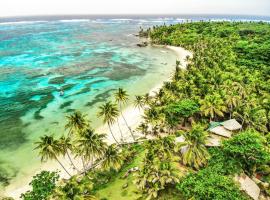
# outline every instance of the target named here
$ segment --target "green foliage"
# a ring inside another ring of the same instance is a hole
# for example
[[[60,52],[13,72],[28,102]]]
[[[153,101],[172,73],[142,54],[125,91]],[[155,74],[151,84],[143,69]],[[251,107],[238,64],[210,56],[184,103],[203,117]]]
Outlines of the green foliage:
[[[257,166],[267,164],[270,160],[270,155],[269,148],[268,148],[264,137],[262,136],[257,132],[253,130],[249,130],[242,132],[239,134],[226,141],[224,141],[223,146],[223,151],[233,158],[241,163],[243,169],[247,170],[249,172],[253,172],[255,171]]]
[[[236,160],[228,155],[220,148],[213,147],[215,148],[209,148],[209,152],[211,156],[211,157],[208,162],[208,167],[212,169],[212,171],[218,174],[223,175],[230,175],[239,174],[241,171],[241,165],[238,160]]]
[[[156,140],[151,141],[147,141],[146,146],[147,151],[144,158],[143,162],[142,169],[137,173],[135,183],[142,193],[142,197],[148,200],[157,198],[159,195],[159,193],[163,191],[170,186],[174,185],[179,182],[179,174],[173,164],[173,160],[174,154],[173,150],[174,146],[174,137],[166,137],[164,138],[160,138]]]
[[[150,36],[153,43],[181,46],[193,52],[193,59],[188,58],[187,71],[180,70],[176,70],[173,81],[164,84],[163,91],[163,98],[152,106],[157,111],[159,107],[183,100],[190,99],[200,103],[200,108],[201,122],[205,118],[217,121],[221,121],[233,117],[242,123],[244,127],[252,127],[259,131],[266,133],[270,131],[269,101],[267,95],[270,91],[269,86],[270,52],[270,25],[266,23],[222,22],[195,22],[165,26],[153,27],[150,32]],[[176,123],[176,118],[168,117],[167,113],[167,117],[171,123]]]
[[[186,176],[177,186],[177,188],[181,193],[184,197],[184,199],[209,200],[247,200],[248,198],[240,191],[238,186],[234,182],[232,178],[228,176],[224,176],[213,172],[211,168],[207,168],[202,170],[197,173],[192,173]]]
[[[177,125],[177,124],[181,118],[187,118],[192,116],[199,111],[199,107],[197,103],[195,101],[187,99],[183,99],[183,100],[173,103],[171,103],[165,106],[164,111],[167,121],[169,121],[171,125],[172,124]]]
[[[206,164],[209,157],[209,154],[206,147],[205,146],[207,140],[208,134],[205,130],[204,132],[204,127],[199,124],[193,124],[192,128],[190,131],[182,133],[185,139],[185,141],[181,144],[179,145],[184,146],[184,149],[182,150],[181,151],[183,163],[184,164],[193,168],[198,169]]]
[[[96,200],[96,197],[92,195],[92,192],[93,184],[89,179],[87,176],[82,177],[76,176],[70,179],[65,183],[66,182],[63,183],[55,189],[54,193],[50,196],[51,199],[66,200]]]
[[[21,198],[25,200],[46,200],[55,188],[56,186],[56,182],[58,181],[59,177],[58,173],[56,172],[42,171],[42,172],[34,176],[33,179],[30,183],[31,187],[32,185],[32,190],[25,193],[21,195]]]

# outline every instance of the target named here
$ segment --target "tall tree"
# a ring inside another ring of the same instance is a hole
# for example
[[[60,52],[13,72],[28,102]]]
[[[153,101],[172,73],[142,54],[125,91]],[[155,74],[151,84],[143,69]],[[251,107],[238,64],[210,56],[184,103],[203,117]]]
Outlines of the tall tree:
[[[89,123],[86,119],[86,115],[83,114],[79,111],[75,111],[74,113],[66,117],[67,119],[67,124],[65,126],[66,129],[69,129],[69,133],[68,136],[70,136],[74,131],[78,133],[81,131],[83,131],[87,126],[88,128]]]
[[[40,137],[40,141],[39,141],[35,143],[36,145],[35,149],[39,150],[39,156],[41,157],[41,161],[44,162],[51,159],[52,160],[56,160],[61,166],[68,175],[71,176],[71,175],[64,166],[59,160],[57,156],[62,153],[62,148],[58,141],[54,139],[53,135],[49,136],[45,135],[45,136]]]
[[[89,128],[87,129],[85,129],[75,142],[79,155],[82,156],[85,161],[90,162],[91,166],[93,164],[94,160],[100,158],[104,153],[107,147],[107,145],[104,141],[104,140],[106,136],[105,134],[99,134],[95,133],[93,129]]]
[[[197,124],[192,126],[192,128],[189,132],[185,132],[183,135],[185,139],[185,141],[179,146],[182,146],[181,151],[181,153],[183,157],[183,164],[196,168],[194,169],[198,169],[202,166],[206,164],[208,157],[209,159],[209,154],[205,145],[207,141],[208,135],[207,133],[201,125]]]
[[[137,95],[136,94],[134,104],[135,108],[143,109],[145,104],[144,105],[144,100],[143,96]]]
[[[74,169],[77,169],[75,170],[79,171],[77,167],[75,166],[74,162],[73,162],[71,157],[69,151],[72,152],[73,150],[73,145],[71,141],[70,137],[66,137],[63,135],[58,141],[59,145],[61,146],[62,154],[63,156],[67,155],[68,158]]]
[[[216,116],[223,117],[225,112],[227,111],[225,104],[222,98],[218,93],[213,93],[215,94],[207,95],[206,95],[204,99],[200,101],[201,107],[200,109],[203,115],[210,117],[210,121],[211,120],[215,119]]]
[[[116,104],[115,104],[110,101],[109,101],[100,106],[99,109],[100,110],[98,114],[99,117],[103,117],[103,121],[105,124],[106,122],[108,126],[111,134],[114,140],[118,145],[119,143],[116,139],[112,131],[111,125],[115,123],[116,120],[119,116],[119,111]]]
[[[114,144],[111,144],[106,150],[103,156],[101,164],[101,167],[106,170],[112,169],[119,170],[121,167],[123,163],[123,157],[121,153]]]
[[[135,138],[130,127],[127,122],[123,114],[122,109],[122,105],[126,104],[128,100],[128,96],[127,91],[123,90],[125,89],[119,88],[115,94],[114,94],[116,102],[118,103],[119,107],[120,113],[129,131],[134,141],[135,141]]]

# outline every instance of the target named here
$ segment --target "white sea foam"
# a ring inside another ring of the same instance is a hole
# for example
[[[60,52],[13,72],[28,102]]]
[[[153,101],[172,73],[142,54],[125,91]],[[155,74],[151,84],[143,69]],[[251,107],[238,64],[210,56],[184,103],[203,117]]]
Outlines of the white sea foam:
[[[63,22],[67,23],[72,22],[90,22],[90,20],[88,19],[71,19],[69,20],[58,20],[59,22]]]
[[[226,21],[230,22],[232,20],[228,19],[223,18],[225,19],[219,18],[221,19],[212,19],[209,21],[215,22],[219,22]]]
[[[41,23],[45,23],[49,21],[18,21],[16,22],[0,22],[0,25],[13,25],[26,24],[30,24]]]
[[[131,19],[125,18],[127,19],[123,18],[114,18],[116,19],[111,19],[111,21],[133,21],[133,19]]]

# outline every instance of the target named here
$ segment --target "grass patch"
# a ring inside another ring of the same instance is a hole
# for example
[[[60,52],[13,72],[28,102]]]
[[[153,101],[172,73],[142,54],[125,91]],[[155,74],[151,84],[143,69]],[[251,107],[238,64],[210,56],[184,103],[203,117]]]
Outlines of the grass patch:
[[[140,197],[140,193],[137,189],[135,184],[133,183],[134,177],[134,173],[129,174],[128,177],[124,178],[123,177],[127,171],[131,168],[136,167],[140,167],[141,164],[145,153],[146,152],[142,149],[138,149],[138,153],[135,156],[134,160],[130,163],[123,167],[120,172],[116,174],[114,178],[109,182],[98,189],[96,191],[96,195],[99,199],[116,200],[134,200]],[[123,186],[127,186],[124,189]]]

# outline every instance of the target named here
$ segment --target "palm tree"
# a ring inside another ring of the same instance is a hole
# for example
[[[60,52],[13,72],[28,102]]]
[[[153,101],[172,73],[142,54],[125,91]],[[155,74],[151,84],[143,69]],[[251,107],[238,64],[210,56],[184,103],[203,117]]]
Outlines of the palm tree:
[[[127,122],[122,112],[122,104],[128,103],[127,102],[128,98],[128,94],[127,93],[124,89],[120,88],[119,88],[117,92],[114,94],[116,102],[118,103],[120,111],[120,113],[130,133],[134,141],[135,141],[135,138],[130,127]]]
[[[105,124],[106,122],[108,126],[111,134],[114,140],[118,145],[119,143],[116,139],[112,131],[111,126],[115,122],[119,115],[119,111],[116,104],[115,104],[110,101],[109,101],[99,107],[100,111],[98,114],[99,117],[103,117],[103,121]]]
[[[92,161],[89,163],[93,164],[94,158],[100,158],[100,156],[102,156],[107,147],[107,145],[104,141],[104,140],[106,136],[105,134],[96,134],[93,129],[89,128],[85,130],[82,133],[75,142],[78,153],[82,156],[85,161]]]
[[[118,117],[117,120],[117,125],[121,135],[121,142],[124,142],[123,132],[122,131],[120,125]]]
[[[200,102],[201,106],[200,109],[203,115],[208,116],[209,116],[211,121],[213,119],[217,116],[223,117],[224,116],[224,112],[228,110],[227,109],[224,102],[219,94],[216,93],[211,95],[206,95],[206,97],[202,100]]]
[[[52,135],[50,136],[45,135],[45,136],[40,137],[40,141],[39,141],[34,144],[38,145],[34,148],[38,150],[39,150],[39,156],[41,157],[41,161],[44,162],[45,162],[50,159],[56,160],[70,177],[71,175],[57,157],[61,152],[62,151],[61,146],[58,142],[57,139],[56,141]]]
[[[69,134],[67,135],[71,136],[69,135],[74,131],[78,133],[86,128],[89,124],[89,122],[85,119],[86,117],[87,116],[83,114],[79,111],[75,111],[74,113],[66,117],[67,119],[67,124],[65,126],[66,129],[69,129]]]
[[[139,131],[146,136],[148,133],[148,129],[149,127],[147,123],[141,123],[137,128],[138,132]]]
[[[227,94],[225,97],[226,101],[225,99],[225,104],[227,105],[230,115],[230,119],[231,119],[233,111],[233,109],[239,105],[241,100],[240,98],[241,97],[236,94]]]
[[[70,162],[74,168],[75,169],[78,171],[79,171],[78,169],[73,162],[69,153],[70,150],[72,153],[73,149],[73,143],[72,145],[70,137],[65,137],[64,135],[58,140],[58,144],[59,143],[61,147],[62,153],[63,156],[67,155],[68,158]]]
[[[192,166],[196,169],[198,169],[206,163],[208,158],[209,158],[209,154],[205,145],[207,141],[208,135],[207,133],[201,125],[197,124],[198,125],[193,125],[191,130],[190,131],[183,134],[185,141],[182,143],[180,143],[181,151],[181,153],[183,157],[183,163],[186,165]]]
[[[116,170],[119,170],[121,167],[123,163],[123,159],[124,160],[122,155],[114,144],[108,147],[105,152],[102,159],[101,166],[103,169],[108,170],[112,168]]]
[[[136,94],[134,104],[135,108],[143,109],[145,104],[144,105],[144,100],[143,96],[137,95]]]
[[[151,102],[151,97],[149,93],[146,93],[143,98],[144,98],[144,103],[145,105],[149,105]]]

